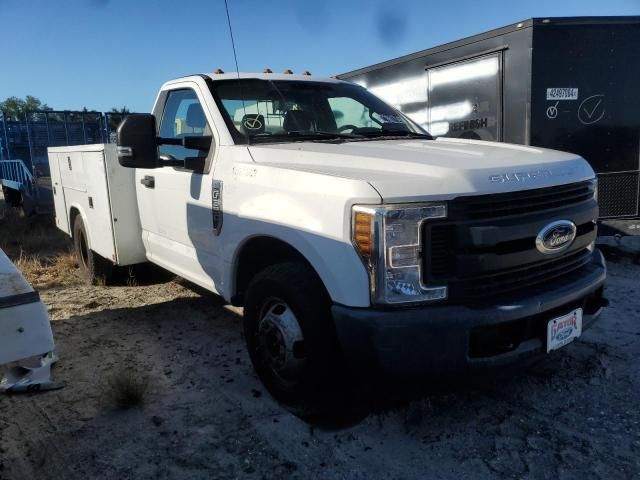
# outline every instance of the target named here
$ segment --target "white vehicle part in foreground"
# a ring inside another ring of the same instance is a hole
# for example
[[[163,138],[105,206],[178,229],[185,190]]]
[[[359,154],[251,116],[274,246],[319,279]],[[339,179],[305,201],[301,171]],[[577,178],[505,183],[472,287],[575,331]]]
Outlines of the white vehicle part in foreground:
[[[37,390],[51,387],[50,378],[50,365],[58,359],[52,352],[54,348],[54,342],[47,311],[38,294],[22,275],[5,254],[0,249],[0,365],[5,366],[6,374],[0,381],[0,391]]]
[[[3,378],[0,378],[0,392],[16,393],[19,392],[32,392],[45,390],[60,389],[62,385],[53,383],[51,379],[51,366],[59,359],[54,352],[50,352],[44,355],[37,356],[22,360],[5,366],[5,372]]]
[[[38,294],[22,275],[5,254],[0,249],[0,365],[43,354],[53,350],[54,344],[52,333],[46,308],[39,298]]]

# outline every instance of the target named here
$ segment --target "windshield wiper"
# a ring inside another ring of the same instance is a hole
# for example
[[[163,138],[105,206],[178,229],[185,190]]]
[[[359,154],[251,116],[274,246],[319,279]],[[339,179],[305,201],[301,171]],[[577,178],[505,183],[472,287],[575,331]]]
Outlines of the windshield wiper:
[[[268,135],[252,136],[250,140],[254,142],[259,141],[281,141],[285,140],[298,141],[315,141],[334,140],[343,141],[347,139],[354,139],[358,137],[352,135],[333,132],[317,131],[311,132],[291,131],[291,132]]]
[[[289,136],[311,137],[330,138],[335,138],[346,139],[355,138],[354,135],[338,133],[338,132],[317,131],[309,132],[299,132],[293,131],[288,133]]]
[[[338,133],[338,132],[315,131],[311,136],[319,136],[323,139],[338,139],[343,141],[348,140],[358,139],[358,135]]]
[[[363,136],[369,139],[410,138],[420,139],[433,140],[433,137],[429,134],[425,134],[416,132],[406,131],[398,131],[384,130],[379,132],[364,133]]]
[[[312,141],[343,143],[345,141],[356,141],[383,140],[405,138],[433,140],[431,135],[407,131],[386,131],[351,134],[345,134],[337,132],[317,131],[312,132],[296,131],[289,132],[266,135],[256,135],[250,137],[250,142],[282,142],[291,141],[295,142]]]

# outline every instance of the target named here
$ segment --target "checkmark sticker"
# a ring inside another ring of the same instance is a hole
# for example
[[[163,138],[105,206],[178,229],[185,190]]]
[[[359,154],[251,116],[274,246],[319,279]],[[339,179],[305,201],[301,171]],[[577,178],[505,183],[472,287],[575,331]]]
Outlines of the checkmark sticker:
[[[581,123],[585,125],[588,125],[596,123],[604,117],[605,111],[605,99],[603,94],[596,95],[593,95],[584,99],[581,103],[578,110],[578,118]]]
[[[583,107],[585,114],[589,117],[587,118],[591,119],[602,102],[602,99],[599,99],[596,104],[590,112],[586,107]]]

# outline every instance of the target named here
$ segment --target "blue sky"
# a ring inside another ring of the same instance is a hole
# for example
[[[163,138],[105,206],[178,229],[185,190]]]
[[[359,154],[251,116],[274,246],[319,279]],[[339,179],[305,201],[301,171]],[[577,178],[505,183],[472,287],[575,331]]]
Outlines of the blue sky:
[[[88,109],[105,110],[125,105],[134,111],[150,111],[158,85],[171,78],[214,69],[234,70],[234,65],[223,0],[0,0],[0,97],[34,95],[56,109]],[[532,17],[599,15],[640,15],[640,0],[510,0],[456,0],[445,2],[418,0],[318,1],[310,2],[282,0],[228,0],[241,71],[261,71],[268,66],[277,72],[291,67],[296,73],[307,69],[318,75],[333,75]]]

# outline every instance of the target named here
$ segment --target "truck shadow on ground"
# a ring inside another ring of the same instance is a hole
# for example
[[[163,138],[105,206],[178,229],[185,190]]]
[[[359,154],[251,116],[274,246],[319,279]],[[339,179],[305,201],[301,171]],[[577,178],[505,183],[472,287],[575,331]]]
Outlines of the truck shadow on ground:
[[[53,322],[54,330],[63,360],[61,373],[64,381],[73,384],[78,378],[63,378],[80,363],[81,371],[90,375],[88,379],[105,378],[130,367],[149,377],[151,384],[159,386],[170,398],[179,397],[179,391],[197,390],[205,397],[221,395],[232,398],[245,410],[262,411],[260,404],[268,403],[272,416],[285,409],[272,400],[254,373],[245,346],[239,309],[226,305],[223,299],[185,281],[179,284],[194,295],[145,306],[102,310]],[[370,416],[382,416],[420,404],[427,404],[439,398],[469,399],[479,396],[501,396],[506,391],[517,390],[522,383],[557,381],[563,365],[570,362],[575,353],[558,352],[550,358],[503,369],[401,382],[379,378],[374,381],[361,382],[355,375],[350,376],[345,395],[338,396],[323,415],[304,419],[319,427],[330,430],[350,427]],[[586,363],[577,365],[572,374],[591,376],[595,366],[584,353]],[[584,344],[580,349],[592,352],[598,348]],[[299,410],[291,409],[296,415]]]

